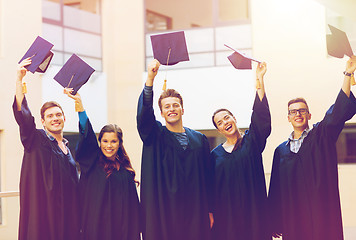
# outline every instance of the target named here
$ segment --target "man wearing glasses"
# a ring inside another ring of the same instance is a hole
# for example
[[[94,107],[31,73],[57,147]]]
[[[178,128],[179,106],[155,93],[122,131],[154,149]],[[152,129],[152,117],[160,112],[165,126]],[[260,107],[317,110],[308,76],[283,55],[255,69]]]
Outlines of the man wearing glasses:
[[[323,120],[310,128],[308,122],[312,117],[307,104],[303,98],[297,98],[288,102],[288,121],[292,124],[293,130],[288,139],[277,147],[274,154],[269,194],[271,232],[273,236],[278,238],[283,235],[283,240],[343,240],[343,234],[339,194],[338,183],[337,156],[335,144],[345,122],[353,117],[356,112],[356,100],[351,91],[351,79],[356,68],[356,57],[354,56],[347,61],[343,84],[335,102],[327,112]]]

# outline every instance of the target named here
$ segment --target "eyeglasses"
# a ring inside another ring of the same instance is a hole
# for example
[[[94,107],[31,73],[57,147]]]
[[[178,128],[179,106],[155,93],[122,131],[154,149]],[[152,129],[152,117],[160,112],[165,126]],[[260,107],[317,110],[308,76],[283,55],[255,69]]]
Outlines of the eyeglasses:
[[[293,109],[288,111],[288,115],[293,116],[297,115],[298,112],[300,115],[306,115],[308,112],[309,111],[305,108],[301,108],[299,109]]]

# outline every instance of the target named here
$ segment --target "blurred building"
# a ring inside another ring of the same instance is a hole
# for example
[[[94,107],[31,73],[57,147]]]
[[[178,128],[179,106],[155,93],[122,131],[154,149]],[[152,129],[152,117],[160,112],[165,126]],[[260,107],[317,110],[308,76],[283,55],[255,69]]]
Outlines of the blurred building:
[[[231,52],[224,43],[267,63],[268,69],[264,80],[272,117],[272,132],[263,155],[267,182],[269,182],[273,153],[276,146],[286,139],[292,130],[287,118],[287,103],[289,99],[301,96],[307,100],[312,114],[311,124],[320,121],[340,90],[347,58],[338,59],[327,56],[325,35],[329,33],[327,23],[346,31],[352,46],[356,51],[356,18],[354,12],[356,2],[344,0],[266,0],[155,0],[133,1],[105,0],[0,0],[0,70],[1,74],[0,105],[1,114],[0,125],[0,240],[17,239],[19,207],[18,189],[23,149],[19,137],[18,127],[13,116],[11,106],[14,99],[17,63],[38,35],[53,43],[54,57],[50,67],[45,74],[27,74],[28,102],[40,129],[39,108],[46,100],[56,100],[63,106],[66,117],[65,136],[72,142],[71,149],[75,148],[78,118],[71,100],[62,94],[62,87],[52,78],[74,52],[97,70],[80,91],[86,110],[96,132],[107,122],[118,124],[124,130],[124,143],[138,176],[140,175],[141,142],[136,129],[136,110],[138,97],[143,87],[146,76],[146,66],[153,58],[150,40],[150,35],[181,30],[185,31],[190,60],[170,67],[161,66],[155,81],[155,101],[157,101],[165,77],[168,81],[168,88],[176,88],[183,95],[185,112],[183,124],[207,134],[212,147],[223,141],[211,123],[212,111],[225,106],[233,112],[241,129],[248,129],[255,92],[254,70],[235,70],[226,58]],[[356,239],[356,117],[346,124],[338,142],[340,191],[346,240]],[[158,107],[155,103],[156,117],[161,120]]]

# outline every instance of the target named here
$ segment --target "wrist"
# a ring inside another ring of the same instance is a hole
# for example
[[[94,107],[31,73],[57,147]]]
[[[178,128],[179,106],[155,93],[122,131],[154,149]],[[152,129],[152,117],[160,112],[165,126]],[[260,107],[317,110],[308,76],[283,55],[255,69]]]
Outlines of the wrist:
[[[347,70],[343,72],[344,75],[350,77],[351,77],[355,74],[354,73],[348,70]]]

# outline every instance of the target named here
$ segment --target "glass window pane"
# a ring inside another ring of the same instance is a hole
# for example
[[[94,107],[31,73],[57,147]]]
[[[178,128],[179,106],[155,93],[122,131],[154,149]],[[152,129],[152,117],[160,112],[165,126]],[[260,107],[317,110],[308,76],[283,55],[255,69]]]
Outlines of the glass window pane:
[[[53,47],[52,49],[55,50],[59,51],[63,51],[63,29],[61,26],[50,24],[43,23],[42,26],[42,35],[45,39],[55,45]]]
[[[101,36],[78,31],[70,29],[65,28],[64,31],[64,51],[66,52],[75,53],[91,57],[101,58],[102,55],[101,50]]]
[[[42,3],[42,17],[45,18],[57,21],[61,21],[61,17],[60,6],[59,2],[50,1],[46,0],[43,0]]]
[[[96,33],[101,33],[101,26],[100,15],[89,12],[79,9],[72,7],[64,6],[63,11],[64,9],[64,26],[66,26],[79,29],[85,31]]]
[[[248,49],[252,48],[252,39],[251,26],[250,24],[246,24],[244,25],[240,25],[221,27],[216,28],[216,49],[219,50],[226,50],[226,47],[223,45],[226,44],[236,49]]]

